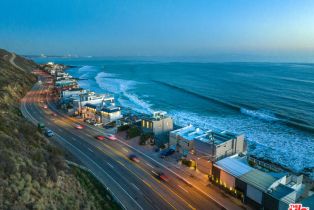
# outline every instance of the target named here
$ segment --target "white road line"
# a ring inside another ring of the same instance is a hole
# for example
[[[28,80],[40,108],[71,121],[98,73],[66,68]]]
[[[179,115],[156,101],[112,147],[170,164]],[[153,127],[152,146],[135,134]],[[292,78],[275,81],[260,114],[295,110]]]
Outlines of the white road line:
[[[151,164],[147,163],[144,163],[147,165],[152,168],[154,168]]]
[[[133,183],[131,183],[132,186],[139,191],[141,190]]]
[[[115,180],[107,173],[94,161],[90,158],[84,153],[79,149],[67,141],[62,137],[60,135],[56,134],[56,136],[63,140],[63,142],[64,142],[68,144],[78,151],[84,156],[88,159],[95,165],[114,182],[115,182],[118,187],[124,192],[125,192],[128,197],[131,198],[134,203],[141,209],[143,209],[138,203],[138,202],[134,200],[135,199],[123,189],[119,183]],[[27,115],[30,117],[31,121],[35,124],[37,123],[37,121],[28,111],[24,102],[22,105],[23,107],[24,105],[24,110],[25,110]],[[107,187],[107,188],[121,205],[123,208],[124,209],[129,209],[127,208],[126,208],[118,197]],[[96,178],[97,177],[99,177],[96,175],[92,172]],[[101,180],[100,178],[99,180]]]
[[[89,151],[93,153],[93,150],[89,148],[88,149]]]
[[[129,151],[125,148],[121,148],[126,152],[127,152]]]
[[[112,166],[109,162],[106,163],[112,168],[114,168],[113,164]]]
[[[180,188],[187,193],[189,192],[181,186],[179,185],[177,186]]]

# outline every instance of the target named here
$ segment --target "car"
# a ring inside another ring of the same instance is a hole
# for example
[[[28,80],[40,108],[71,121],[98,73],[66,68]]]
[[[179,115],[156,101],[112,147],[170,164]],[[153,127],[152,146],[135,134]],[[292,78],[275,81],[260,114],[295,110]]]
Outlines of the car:
[[[40,103],[43,103],[45,101],[41,100],[40,99]]]
[[[96,122],[92,124],[95,126],[101,126],[103,124],[101,123],[96,123]]]
[[[113,141],[116,141],[118,139],[114,136],[116,135],[110,134],[105,134],[105,136],[104,134],[105,138]]]
[[[84,122],[89,123],[91,123],[91,120],[89,118],[85,118],[84,121]]]
[[[159,172],[153,171],[152,172],[156,178],[162,181],[167,182],[169,181],[169,179],[163,172]]]
[[[129,159],[137,163],[141,162],[140,161],[138,157],[134,154],[130,154],[132,155],[129,155]]]
[[[173,149],[170,149],[162,151],[160,157],[163,158],[164,158],[171,155],[175,153],[175,150]]]
[[[55,113],[51,113],[51,117],[52,116],[56,117],[58,115]]]
[[[48,109],[48,106],[46,105],[43,106],[44,109]]]
[[[51,137],[55,134],[49,129],[46,129],[44,134],[46,135],[44,136]]]
[[[105,138],[104,136],[100,135],[99,135],[95,137],[97,140],[103,141]]]
[[[83,129],[83,126],[79,124],[75,124],[75,126],[73,126],[77,129],[81,129],[79,130]]]

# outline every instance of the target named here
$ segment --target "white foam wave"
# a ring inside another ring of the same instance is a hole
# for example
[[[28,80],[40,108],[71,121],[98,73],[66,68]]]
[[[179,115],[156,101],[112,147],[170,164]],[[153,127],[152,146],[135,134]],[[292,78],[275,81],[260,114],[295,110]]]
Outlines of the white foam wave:
[[[118,94],[125,97],[127,100],[124,99],[119,97],[119,101],[121,105],[125,107],[129,107],[138,112],[145,113],[151,113],[154,111],[150,108],[151,106],[152,105],[143,100],[139,98],[136,94],[132,93],[131,92],[132,88],[133,90],[137,84],[140,84],[138,82],[130,80],[126,80],[117,78],[114,78],[116,75],[103,72],[99,72],[95,78],[95,79],[100,88],[112,93]]]
[[[242,108],[241,107],[240,112],[244,114],[261,120],[270,121],[276,121],[280,120],[271,112],[266,110],[252,110],[244,108]]]
[[[297,172],[301,171],[305,168],[309,168],[314,167],[314,149],[313,136],[306,134],[284,125],[262,121],[242,115],[237,115],[225,117],[203,116],[195,113],[180,111],[170,111],[169,114],[173,117],[175,122],[179,125],[184,126],[190,123],[198,127],[206,129],[211,129],[216,128],[222,130],[228,130],[235,133],[244,133],[248,140],[249,148],[249,153],[255,155],[255,156],[264,158],[292,169]],[[314,173],[310,175],[314,178]]]

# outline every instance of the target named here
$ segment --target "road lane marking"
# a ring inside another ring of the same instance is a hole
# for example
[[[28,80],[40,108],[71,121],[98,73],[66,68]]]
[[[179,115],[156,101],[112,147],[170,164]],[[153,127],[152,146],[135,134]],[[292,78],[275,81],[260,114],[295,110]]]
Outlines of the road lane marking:
[[[117,162],[121,165],[125,167],[125,166],[121,161],[117,160]]]
[[[144,183],[151,188],[153,188],[151,186],[147,181],[143,180]]]
[[[114,168],[113,164],[112,166],[109,162],[106,163],[112,168]]]
[[[132,186],[139,191],[141,190],[133,183],[131,183]]]
[[[189,192],[181,186],[179,185],[177,186],[180,188],[187,193]]]
[[[93,153],[93,150],[89,148],[88,149],[89,151]]]
[[[127,192],[125,190],[121,185],[106,172],[102,169],[102,167],[98,165],[95,161],[88,156],[82,151],[78,148],[76,147],[72,144],[62,137],[60,135],[56,134],[60,139],[64,139],[62,140],[67,143],[72,146],[72,147],[78,151],[89,160],[96,166],[114,182],[115,182],[118,187],[137,205],[140,209],[143,209],[135,199]],[[127,209],[123,204],[116,196],[117,195],[113,194],[120,202],[124,208],[125,209]]]
[[[127,145],[128,147],[137,151],[137,152],[141,153],[147,157],[148,157],[148,156],[139,151],[131,146],[123,142],[123,144]],[[87,125],[87,127],[91,128],[92,130],[96,130],[96,128],[92,128],[92,127]],[[154,161],[155,163],[156,161],[149,157],[150,159]],[[119,142],[122,143],[120,139],[119,138]],[[148,187],[149,186],[151,185],[147,183]],[[69,120],[73,121],[75,120],[71,119]],[[99,131],[102,133],[103,133],[105,132]],[[99,132],[98,129],[97,131]],[[169,170],[167,167],[166,168]],[[121,162],[120,163],[121,165]]]
[[[125,148],[122,149],[126,152],[127,152],[129,151]]]
[[[151,164],[147,163],[144,163],[147,165],[152,168],[154,168]]]

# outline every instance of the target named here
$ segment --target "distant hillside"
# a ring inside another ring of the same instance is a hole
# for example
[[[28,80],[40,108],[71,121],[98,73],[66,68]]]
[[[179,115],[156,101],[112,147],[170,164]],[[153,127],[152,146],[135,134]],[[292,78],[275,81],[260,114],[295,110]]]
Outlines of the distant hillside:
[[[63,153],[60,149],[53,145],[37,131],[36,127],[28,122],[21,114],[19,110],[19,101],[33,85],[36,81],[36,77],[30,73],[32,69],[36,68],[37,64],[32,61],[19,56],[15,57],[15,62],[19,67],[11,65],[9,61],[12,57],[12,54],[4,50],[0,49],[0,209],[104,209],[115,209],[120,208],[107,200],[106,193],[95,179],[87,173],[77,168],[71,168],[66,164]]]

